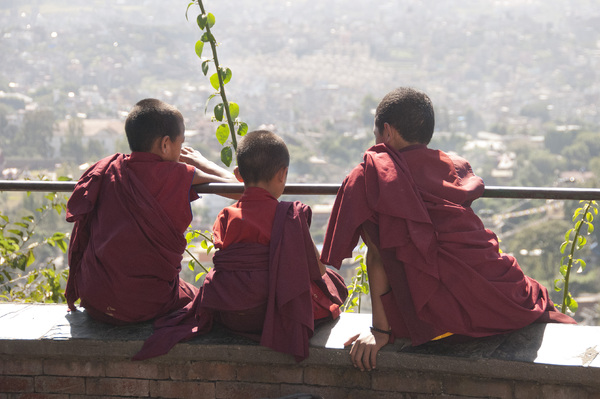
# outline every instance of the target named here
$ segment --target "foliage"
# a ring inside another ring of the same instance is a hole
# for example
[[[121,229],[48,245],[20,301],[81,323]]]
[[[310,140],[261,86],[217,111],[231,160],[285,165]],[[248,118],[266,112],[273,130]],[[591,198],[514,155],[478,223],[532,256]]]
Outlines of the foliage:
[[[61,281],[66,281],[68,273],[66,269],[58,271],[53,257],[43,259],[36,264],[36,255],[46,246],[58,248],[64,255],[67,251],[68,235],[61,232],[56,232],[40,239],[32,239],[39,225],[50,213],[55,212],[60,215],[66,208],[66,196],[54,192],[46,195],[44,204],[36,209],[34,213],[23,216],[17,221],[10,221],[8,216],[0,212],[0,298],[9,301],[21,300],[31,302],[65,302],[64,291]]]
[[[575,210],[572,220],[576,224],[573,228],[568,230],[565,236],[565,242],[561,245],[560,250],[561,254],[565,254],[565,250],[569,249],[567,255],[561,258],[560,272],[562,277],[555,280],[555,290],[558,292],[563,291],[563,298],[560,312],[564,313],[568,310],[572,312],[577,312],[578,305],[569,291],[570,274],[573,267],[579,265],[577,273],[583,272],[586,267],[586,262],[582,259],[574,258],[575,251],[584,247],[587,241],[582,232],[582,227],[587,225],[587,235],[591,234],[594,230],[593,222],[594,218],[598,213],[598,209],[596,201],[591,200],[589,201],[579,201],[585,204]]]
[[[359,263],[355,270],[355,274],[352,278],[351,284],[347,286],[348,290],[348,297],[342,307],[343,312],[355,312],[355,308],[358,313],[361,313],[362,295],[368,295],[370,291],[369,282],[366,263],[364,254],[360,254],[355,257],[355,261]],[[361,251],[366,246],[363,242],[360,247]]]
[[[197,0],[188,4],[188,11],[192,5],[197,4],[201,11],[196,20],[199,28],[203,33],[200,40],[196,41],[195,48],[196,55],[202,60],[201,68],[204,75],[207,76],[209,69],[209,65],[212,61],[216,71],[210,76],[209,81],[216,92],[210,95],[206,103],[205,110],[206,114],[209,102],[215,97],[220,96],[222,101],[214,107],[212,120],[223,122],[226,117],[226,123],[221,123],[216,130],[216,137],[220,144],[224,146],[221,152],[221,160],[226,166],[230,166],[233,158],[233,153],[237,148],[236,127],[237,125],[237,135],[244,136],[248,130],[248,125],[238,119],[240,109],[237,103],[228,101],[226,96],[225,85],[232,79],[232,73],[231,69],[220,65],[216,48],[218,44],[211,30],[215,24],[216,20],[214,15],[206,12],[202,0]],[[212,53],[213,59],[202,59],[202,56],[205,43],[209,43]],[[231,138],[231,145],[227,142]]]
[[[196,272],[196,267],[198,266],[203,270],[196,273],[195,278],[196,282],[205,276],[210,270],[210,268],[208,269],[203,265],[198,260],[193,254],[191,250],[196,247],[192,242],[195,238],[201,237],[204,239],[200,242],[200,246],[204,251],[205,249],[207,254],[210,254],[214,248],[213,241],[213,237],[211,232],[206,230],[204,231],[196,230],[189,228],[187,232],[185,237],[187,242],[186,253],[192,258],[188,263],[188,267],[192,272]]]

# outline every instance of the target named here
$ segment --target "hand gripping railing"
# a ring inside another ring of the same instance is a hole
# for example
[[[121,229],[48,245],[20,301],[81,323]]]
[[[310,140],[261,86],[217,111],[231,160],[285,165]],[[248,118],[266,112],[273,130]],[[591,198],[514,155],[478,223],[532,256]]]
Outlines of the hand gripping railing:
[[[600,200],[600,189],[594,188],[562,188],[491,186],[487,186],[482,197],[493,198],[518,198],[541,199],[572,200]],[[76,182],[70,181],[33,181],[11,180],[0,180],[0,191],[28,191],[57,192],[69,192],[73,190]],[[340,184],[287,184],[283,195],[335,195],[339,188]],[[209,183],[193,186],[199,194],[230,194],[241,193],[243,189],[243,184],[217,183]]]

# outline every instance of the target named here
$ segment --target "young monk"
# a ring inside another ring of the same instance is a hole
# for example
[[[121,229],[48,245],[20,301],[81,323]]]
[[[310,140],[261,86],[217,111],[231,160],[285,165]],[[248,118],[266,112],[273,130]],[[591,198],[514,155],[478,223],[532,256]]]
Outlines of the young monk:
[[[287,180],[289,153],[283,140],[269,131],[262,130],[249,133],[239,142],[236,155],[238,165],[234,172],[239,181],[244,181],[245,190],[239,202],[220,211],[213,228],[214,244],[218,250],[214,256],[214,266],[207,276],[194,304],[190,306],[187,314],[181,313],[155,322],[155,333],[133,359],[143,359],[164,354],[178,341],[189,338],[195,334],[209,331],[214,320],[235,332],[257,339],[264,346],[293,355],[299,362],[308,356],[308,342],[313,333],[315,322],[337,318],[340,312],[339,307],[348,295],[342,277],[319,262],[319,255],[309,232],[311,209],[300,202],[279,202]]]
[[[482,179],[474,175],[468,162],[462,158],[427,148],[434,129],[434,114],[431,102],[426,94],[410,88],[399,88],[386,95],[376,110],[374,133],[376,145],[366,151],[363,162],[346,177],[338,193],[327,230],[321,259],[323,263],[336,266],[345,258],[350,257],[360,235],[368,246],[367,265],[371,291],[373,322],[370,332],[353,336],[345,345],[352,345],[350,353],[353,364],[361,370],[370,370],[376,367],[376,353],[395,338],[409,338],[414,346],[451,335],[479,337],[509,332],[536,322],[553,322],[574,323],[573,319],[556,311],[546,289],[536,281],[524,275],[515,258],[499,252],[497,236],[485,227],[469,205],[485,191]]]
[[[191,185],[212,182],[234,182],[235,178],[231,173],[206,160],[201,154],[189,147],[181,148],[184,141],[184,121],[180,112],[174,107],[156,99],[146,99],[137,103],[128,116],[124,127],[132,153],[115,155],[102,159],[87,170],[79,180],[67,204],[67,221],[75,223],[69,248],[70,271],[65,294],[70,310],[76,310],[74,303],[80,297],[82,306],[95,319],[116,325],[149,320],[183,307],[195,297],[198,289],[180,279],[181,261],[186,245],[184,234],[192,219],[190,202],[198,198]]]

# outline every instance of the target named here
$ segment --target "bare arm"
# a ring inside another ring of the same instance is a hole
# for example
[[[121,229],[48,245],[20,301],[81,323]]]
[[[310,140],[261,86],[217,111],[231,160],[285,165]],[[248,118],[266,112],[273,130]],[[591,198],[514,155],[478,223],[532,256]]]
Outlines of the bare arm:
[[[192,185],[208,183],[239,183],[234,175],[234,174],[219,166],[213,162],[208,160],[199,152],[190,147],[182,147],[179,161],[193,166],[196,168],[194,178],[193,176]],[[241,196],[241,194],[222,194],[223,197],[238,200]]]
[[[196,167],[196,174],[192,182],[193,185],[213,182],[226,183],[237,183],[235,176],[230,172],[205,158],[199,151],[197,151],[190,147],[183,147],[179,159],[182,162]]]
[[[372,314],[373,322],[372,326],[385,331],[391,330],[381,299],[381,295],[387,293],[390,289],[389,281],[385,272],[381,258],[378,249],[370,240],[365,231],[366,244],[368,248],[367,257],[367,269],[369,280],[372,305]],[[373,370],[376,366],[376,357],[379,350],[389,342],[390,335],[375,331],[371,331],[358,334],[350,338],[344,345],[348,345],[352,344],[350,354],[353,364],[362,371],[367,370]]]
[[[326,274],[326,266],[321,262],[320,258],[320,254],[316,246],[313,241],[313,245],[319,268],[321,275],[322,276]]]

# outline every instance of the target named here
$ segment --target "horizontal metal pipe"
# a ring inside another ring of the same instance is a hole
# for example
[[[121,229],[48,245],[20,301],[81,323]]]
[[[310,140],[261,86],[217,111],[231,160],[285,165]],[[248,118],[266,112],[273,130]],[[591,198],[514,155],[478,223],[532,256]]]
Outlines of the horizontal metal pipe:
[[[574,200],[600,200],[600,189],[592,188],[563,188],[492,186],[487,186],[482,197],[492,198],[541,199]],[[18,191],[69,192],[73,190],[76,182],[72,181],[34,181],[0,180],[0,191]],[[290,195],[335,195],[339,188],[340,184],[287,184],[283,194]],[[241,193],[244,186],[240,183],[235,184],[223,183],[208,183],[194,186],[195,190],[200,194],[228,194]]]

